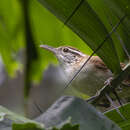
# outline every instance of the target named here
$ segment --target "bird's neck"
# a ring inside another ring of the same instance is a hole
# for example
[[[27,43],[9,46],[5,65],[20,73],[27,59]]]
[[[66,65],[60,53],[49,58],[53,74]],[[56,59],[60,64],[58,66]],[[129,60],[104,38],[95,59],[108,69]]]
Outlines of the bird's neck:
[[[83,57],[78,60],[77,61],[77,62],[72,63],[74,64],[61,64],[61,65],[63,69],[67,76],[68,75],[74,75],[80,68],[85,62],[87,60],[88,56],[87,55]]]

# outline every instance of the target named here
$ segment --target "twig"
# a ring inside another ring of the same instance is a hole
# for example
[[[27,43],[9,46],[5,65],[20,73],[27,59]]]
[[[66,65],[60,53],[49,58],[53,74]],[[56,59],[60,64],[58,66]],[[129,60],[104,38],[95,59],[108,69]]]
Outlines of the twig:
[[[122,72],[111,81],[111,86],[107,85],[106,85],[101,89],[100,89],[99,93],[91,98],[89,98],[88,102],[93,103],[91,104],[96,104],[101,98],[102,97],[106,94],[105,93],[111,92],[112,91],[116,89],[114,88],[116,88],[120,85],[123,80],[127,78],[130,73],[130,64],[126,65],[126,67],[122,70],[124,71],[120,71]]]

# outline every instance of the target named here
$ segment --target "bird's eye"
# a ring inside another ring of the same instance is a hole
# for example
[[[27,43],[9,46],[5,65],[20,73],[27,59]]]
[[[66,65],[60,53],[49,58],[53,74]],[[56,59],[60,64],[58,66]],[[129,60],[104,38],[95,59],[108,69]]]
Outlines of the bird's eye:
[[[63,50],[64,52],[68,52],[69,49],[68,48],[64,48]]]

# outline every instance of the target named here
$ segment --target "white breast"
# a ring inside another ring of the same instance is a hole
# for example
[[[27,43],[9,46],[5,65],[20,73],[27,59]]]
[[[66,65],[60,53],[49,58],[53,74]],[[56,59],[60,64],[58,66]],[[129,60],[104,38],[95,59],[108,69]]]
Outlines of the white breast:
[[[95,95],[97,91],[103,87],[104,86],[104,82],[110,77],[112,76],[112,73],[110,71],[106,72],[104,72],[100,70],[100,71],[95,68],[93,64],[87,64],[84,68],[72,83],[73,84],[69,87],[73,87],[77,90],[81,92],[79,93],[87,94],[85,95],[91,96]],[[68,76],[68,81],[71,80],[72,76],[74,76],[74,73],[77,73],[75,72],[79,70],[72,70],[72,67],[68,67],[66,70],[67,78]]]

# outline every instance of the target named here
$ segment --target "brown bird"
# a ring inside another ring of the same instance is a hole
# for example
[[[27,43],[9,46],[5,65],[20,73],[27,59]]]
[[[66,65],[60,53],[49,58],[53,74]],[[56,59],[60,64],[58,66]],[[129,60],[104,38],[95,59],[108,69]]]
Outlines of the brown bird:
[[[80,94],[80,96],[85,97],[86,95],[91,96],[95,95],[104,85],[105,82],[106,84],[107,79],[108,79],[114,76],[112,72],[107,67],[101,59],[97,56],[92,56],[91,58],[83,68],[80,73],[74,80],[71,87],[75,88],[73,92],[77,91],[76,93]],[[50,51],[56,56],[60,64],[63,69],[68,80],[69,82],[77,72],[82,66],[89,57],[89,56],[74,48],[69,46],[61,46],[57,48],[52,47],[47,45],[41,45],[40,47]],[[124,82],[123,80],[123,86],[127,86],[127,87],[123,87],[123,90],[120,86],[118,89],[120,94],[123,98],[128,99],[130,98],[130,88],[127,88],[130,87],[130,74]],[[108,99],[112,106],[116,107],[115,106],[112,101],[110,97],[106,94],[107,99]],[[118,109],[116,109],[120,116],[125,120],[124,116],[122,115]],[[122,63],[120,64],[122,69],[125,65],[125,64]]]
[[[92,56],[92,57],[84,67],[80,73],[76,78],[72,84],[76,90],[83,94],[90,96],[92,96],[96,94],[96,92],[104,86],[105,81],[111,77],[113,77],[113,73],[109,70],[102,60],[97,56]],[[80,68],[88,58],[89,56],[76,49],[72,47],[66,46],[61,46],[57,48],[52,47],[47,45],[41,45],[40,47],[50,51],[56,56],[59,61],[59,62],[65,73],[65,74],[69,81]],[[124,84],[128,86],[130,83],[130,76],[124,82]],[[122,68],[126,65],[122,63],[121,62],[121,66]]]

